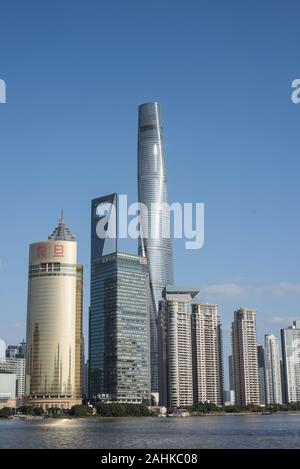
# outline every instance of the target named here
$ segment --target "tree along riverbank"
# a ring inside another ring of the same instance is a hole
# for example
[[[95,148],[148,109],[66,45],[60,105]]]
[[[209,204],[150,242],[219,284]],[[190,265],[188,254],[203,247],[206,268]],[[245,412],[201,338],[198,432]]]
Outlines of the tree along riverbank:
[[[23,406],[17,409],[6,407],[0,409],[0,418],[20,418],[25,420],[29,420],[45,418],[68,418],[127,417],[149,417],[162,416],[156,409],[152,408],[146,403],[139,404],[113,403],[97,403],[93,406],[84,404],[74,406],[70,409],[51,408],[46,411],[40,407],[28,406]],[[300,403],[295,403],[280,405],[268,405],[264,407],[250,405],[246,407],[242,408],[235,406],[225,406],[219,407],[211,403],[201,403],[182,409],[167,409],[163,416],[168,417],[208,416],[235,415],[246,415],[282,413],[296,413],[300,412]]]

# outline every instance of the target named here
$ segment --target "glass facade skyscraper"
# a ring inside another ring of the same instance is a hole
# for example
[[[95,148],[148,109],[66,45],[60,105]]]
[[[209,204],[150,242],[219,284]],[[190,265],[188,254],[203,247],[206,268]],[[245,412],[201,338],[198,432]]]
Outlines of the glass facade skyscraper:
[[[265,334],[264,340],[265,346],[264,362],[265,366],[266,395],[267,404],[283,404],[282,397],[281,370],[280,365],[280,358],[278,340],[273,334]]]
[[[100,219],[98,207],[110,201],[105,198],[100,198],[92,201],[92,231],[91,261],[91,297],[89,331],[89,397],[93,400],[139,403],[150,398],[150,352],[149,333],[150,329],[149,320],[149,277],[147,263],[147,259],[139,256],[117,252],[113,252],[103,255],[106,243],[98,239],[96,235],[97,223]],[[116,200],[114,196],[110,198],[111,204]],[[117,248],[117,243],[111,246],[112,250]]]
[[[158,359],[157,318],[159,303],[162,297],[162,290],[168,285],[173,285],[173,266],[172,243],[170,237],[166,236],[169,228],[170,214],[168,208],[168,199],[166,173],[163,150],[163,135],[160,108],[158,102],[141,104],[139,108],[138,131],[138,200],[147,208],[147,212],[142,212],[141,219],[139,246],[139,255],[147,257],[150,277],[151,309],[151,391],[158,391]]]
[[[281,329],[282,356],[283,360],[284,390],[285,398],[287,403],[296,402],[300,402],[300,319],[293,322],[293,325],[285,329]]]
[[[257,347],[258,361],[258,367],[259,385],[260,401],[260,405],[264,405],[267,403],[266,394],[266,380],[265,359],[265,351],[262,345],[258,345]]]

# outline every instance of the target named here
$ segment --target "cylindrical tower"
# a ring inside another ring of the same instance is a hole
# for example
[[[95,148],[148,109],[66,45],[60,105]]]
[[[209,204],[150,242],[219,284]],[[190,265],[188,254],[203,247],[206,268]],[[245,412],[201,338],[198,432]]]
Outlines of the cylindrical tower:
[[[82,336],[82,324],[78,318],[79,310],[83,308],[78,304],[77,242],[74,237],[64,223],[62,215],[58,226],[46,242],[30,244],[27,323],[27,355],[26,378],[26,403],[34,405],[40,405],[45,408],[58,407],[69,408],[73,405],[81,403],[81,391],[78,385],[78,373],[81,374],[76,350],[79,336]]]
[[[157,317],[159,302],[162,297],[162,291],[166,285],[173,285],[173,267],[172,244],[169,233],[170,214],[168,207],[168,199],[166,173],[163,151],[162,125],[159,103],[146,103],[139,106],[138,139],[138,194],[139,200],[148,210],[142,213],[141,220],[141,234],[139,242],[139,254],[147,257],[148,261],[150,278],[151,300],[151,391],[158,392],[158,356],[157,333]]]

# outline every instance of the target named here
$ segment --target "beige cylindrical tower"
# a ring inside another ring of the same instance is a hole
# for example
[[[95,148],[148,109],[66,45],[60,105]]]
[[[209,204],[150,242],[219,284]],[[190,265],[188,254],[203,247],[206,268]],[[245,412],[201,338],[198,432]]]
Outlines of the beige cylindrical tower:
[[[77,329],[82,326],[82,321],[78,320],[78,311],[83,309],[77,304],[82,295],[78,295],[77,246],[75,238],[64,223],[62,215],[58,226],[46,242],[30,244],[27,325],[27,355],[26,378],[26,403],[33,405],[41,405],[45,408],[55,407],[69,408],[73,405],[81,403],[80,385],[78,387],[78,377],[82,372],[77,368],[82,365],[78,358],[78,346],[83,333]]]

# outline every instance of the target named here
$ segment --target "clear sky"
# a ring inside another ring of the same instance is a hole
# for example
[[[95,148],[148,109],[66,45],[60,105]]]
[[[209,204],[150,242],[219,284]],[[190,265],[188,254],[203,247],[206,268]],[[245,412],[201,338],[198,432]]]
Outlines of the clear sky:
[[[204,301],[218,303],[223,318],[225,351],[229,352],[230,326],[234,309],[240,306],[257,307],[258,338],[262,341],[264,333],[270,331],[279,336],[279,329],[300,316],[299,239],[299,180],[300,106],[291,102],[291,81],[300,77],[299,24],[300,5],[298,1],[170,0],[51,1],[29,0],[1,0],[0,77],[7,83],[7,104],[0,106],[0,207],[1,211],[0,254],[1,259],[0,336],[8,343],[16,343],[25,337],[28,253],[29,243],[46,239],[57,223],[61,207],[65,208],[65,221],[78,238],[79,260],[85,265],[85,325],[87,321],[89,297],[90,199],[112,192],[127,193],[131,201],[136,200],[136,172],[137,106],[144,101],[159,101],[162,106],[170,201],[205,202],[205,246],[199,251],[186,251],[182,241],[175,242],[175,273],[177,283],[199,285]],[[123,248],[133,251],[136,247],[130,242]]]

